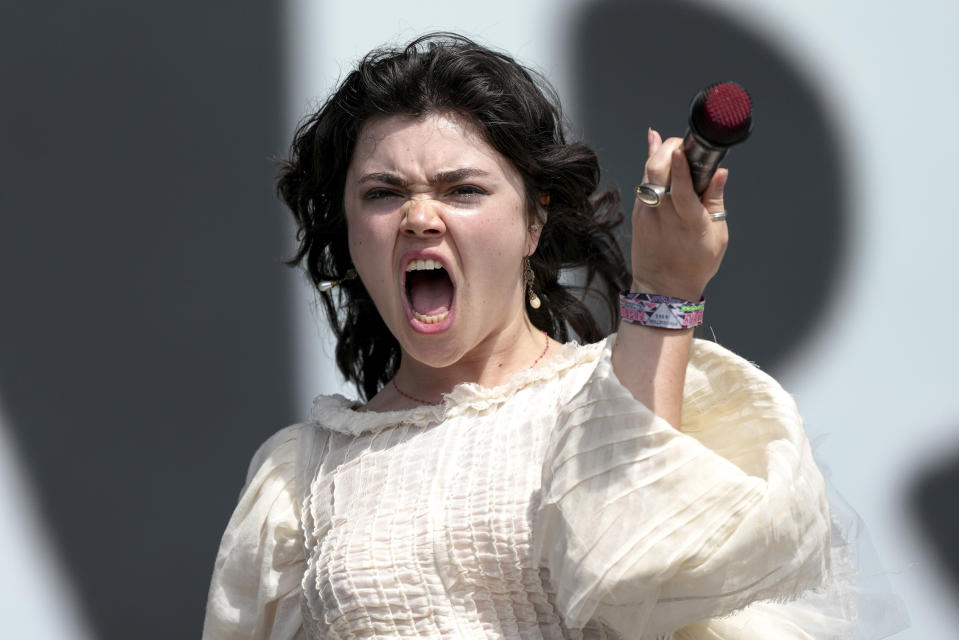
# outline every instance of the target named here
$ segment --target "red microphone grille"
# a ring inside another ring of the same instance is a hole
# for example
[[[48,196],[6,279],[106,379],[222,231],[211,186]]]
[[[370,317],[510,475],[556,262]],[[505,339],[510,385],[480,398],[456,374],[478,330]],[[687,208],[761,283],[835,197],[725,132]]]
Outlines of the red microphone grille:
[[[712,126],[728,129],[740,128],[751,115],[751,101],[747,91],[737,84],[729,82],[723,82],[715,85],[708,90],[705,103],[706,114]]]
[[[706,140],[717,145],[730,145],[741,141],[747,137],[751,128],[752,103],[749,95],[744,88],[733,82],[720,82],[707,87],[694,98],[690,116],[690,125]]]

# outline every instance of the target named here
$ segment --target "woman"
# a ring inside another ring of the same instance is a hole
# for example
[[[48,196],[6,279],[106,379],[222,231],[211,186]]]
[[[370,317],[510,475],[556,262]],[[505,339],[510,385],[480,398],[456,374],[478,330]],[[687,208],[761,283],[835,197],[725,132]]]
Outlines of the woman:
[[[847,602],[825,593],[833,612],[800,596],[823,583],[830,560],[830,524],[824,489],[793,402],[770,377],[713,343],[694,342],[690,325],[678,318],[675,329],[651,326],[629,308],[661,300],[633,294],[669,295],[695,309],[727,246],[723,191],[728,172],[719,169],[701,198],[695,194],[679,140],[650,131],[644,182],[670,187],[671,193],[656,210],[637,203],[632,212],[632,270],[628,272],[612,235],[619,200],[614,191],[598,192],[599,164],[590,148],[566,141],[553,94],[513,60],[457,36],[439,34],[368,55],[298,132],[278,188],[299,226],[297,255],[321,293],[337,340],[337,364],[367,400],[363,405],[338,396],[317,398],[311,423],[282,429],[258,450],[216,560],[204,638],[488,637],[517,638],[775,638],[843,637]],[[613,315],[622,304],[628,318],[609,339],[560,274],[575,267]],[[566,343],[570,326],[587,344]]]

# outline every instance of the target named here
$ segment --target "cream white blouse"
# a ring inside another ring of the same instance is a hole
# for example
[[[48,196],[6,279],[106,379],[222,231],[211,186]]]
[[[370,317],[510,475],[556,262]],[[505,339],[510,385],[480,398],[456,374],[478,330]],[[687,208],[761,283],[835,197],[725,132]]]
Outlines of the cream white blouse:
[[[204,639],[382,638],[623,639],[728,640],[848,637],[852,612],[837,577],[824,584],[830,568],[830,520],[822,476],[815,464],[794,402],[769,375],[714,343],[695,341],[687,374],[682,429],[676,430],[637,401],[615,376],[609,359],[614,336],[594,345],[565,344],[541,367],[523,371],[498,388],[459,384],[440,404],[396,412],[360,412],[342,396],[319,396],[311,422],[282,429],[258,449],[217,555],[203,632]]]

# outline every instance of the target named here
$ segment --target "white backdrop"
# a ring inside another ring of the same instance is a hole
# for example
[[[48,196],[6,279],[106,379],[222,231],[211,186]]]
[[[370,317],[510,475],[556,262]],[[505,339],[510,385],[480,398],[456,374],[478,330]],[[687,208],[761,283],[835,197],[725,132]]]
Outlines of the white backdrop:
[[[851,249],[837,303],[819,330],[779,378],[796,395],[812,434],[830,434],[820,452],[831,468],[835,484],[864,519],[895,589],[905,598],[914,626],[896,636],[897,640],[959,638],[959,596],[951,591],[905,512],[904,491],[922,467],[959,448],[959,395],[951,365],[956,359],[956,344],[943,335],[945,320],[956,317],[959,304],[948,287],[959,268],[959,253],[952,247],[959,225],[953,191],[955,134],[941,132],[941,123],[950,123],[959,94],[950,63],[959,59],[958,4],[944,0],[912,3],[812,0],[727,0],[711,3],[783,45],[789,58],[819,80],[833,119],[855,164],[847,168],[851,186]],[[546,73],[562,95],[568,95],[566,77],[571,53],[564,46],[568,18],[582,0],[487,0],[482,6],[425,0],[415,3],[287,0],[289,131],[317,98],[323,97],[357,56],[386,41],[405,41],[422,32],[439,29],[457,31],[504,49]],[[6,439],[0,436],[0,563],[9,569],[0,575],[0,611],[6,636],[29,639],[88,637],[52,562]],[[298,279],[295,285],[300,349],[299,402],[305,417],[313,394],[343,390],[328,359],[319,319],[309,311],[313,297]],[[797,180],[814,187],[816,167],[796,168]],[[575,123],[576,105],[566,99],[567,113]]]

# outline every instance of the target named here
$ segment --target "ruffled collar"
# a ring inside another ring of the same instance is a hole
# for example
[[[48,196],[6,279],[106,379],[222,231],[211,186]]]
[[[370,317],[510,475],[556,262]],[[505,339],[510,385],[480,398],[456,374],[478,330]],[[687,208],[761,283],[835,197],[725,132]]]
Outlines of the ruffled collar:
[[[365,433],[375,433],[384,429],[401,425],[430,426],[467,412],[480,413],[494,409],[505,402],[519,390],[529,386],[556,379],[572,368],[597,361],[608,340],[584,346],[573,341],[561,345],[540,367],[519,371],[505,383],[495,387],[484,387],[476,383],[462,383],[457,385],[436,405],[424,405],[404,410],[376,412],[370,411],[359,411],[360,404],[339,394],[317,396],[314,400],[311,414],[312,422],[328,430],[355,436]]]

